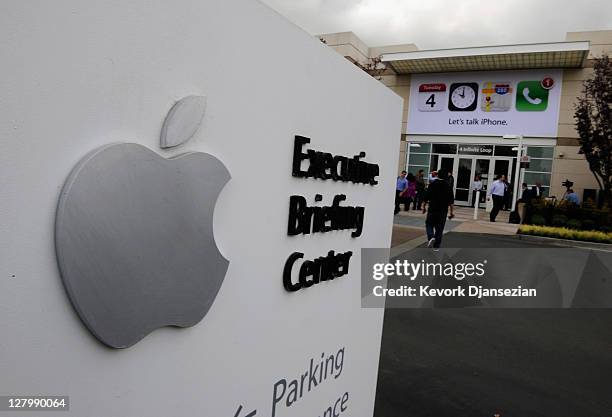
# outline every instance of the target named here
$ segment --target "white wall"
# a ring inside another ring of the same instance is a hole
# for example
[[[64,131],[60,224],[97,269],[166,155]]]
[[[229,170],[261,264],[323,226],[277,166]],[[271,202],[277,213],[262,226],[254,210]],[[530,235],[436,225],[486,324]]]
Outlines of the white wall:
[[[333,51],[258,2],[248,0],[182,1],[5,1],[0,6],[0,92],[0,394],[41,394],[70,395],[73,416],[233,416],[239,404],[258,411],[257,416],[270,415],[273,385],[278,379],[299,376],[312,357],[346,347],[343,376],[312,392],[277,416],[318,416],[342,393],[350,391],[348,416],[372,416],[383,311],[360,309],[359,252],[360,247],[386,247],[390,241],[394,184],[402,100]],[[59,191],[71,169],[86,153],[104,144],[129,141],[140,143],[167,157],[187,151],[207,151],[221,160],[233,176],[217,202],[214,225],[217,244],[231,265],[218,296],[204,321],[189,329],[162,328],[127,350],[112,350],[102,345],[84,328],[69,302],[57,270],[53,240],[54,215]],[[351,204],[366,205],[364,232],[360,238],[349,238],[350,232],[291,238],[286,233],[289,194],[296,193],[312,198],[319,191],[327,204],[335,194],[346,193]],[[376,187],[291,178],[291,155],[295,133],[311,137],[314,148],[344,155],[367,151],[367,160],[381,165],[380,184]],[[280,281],[284,260],[295,250],[303,251],[310,260],[331,250],[354,252],[350,276],[289,295]],[[177,150],[160,150],[157,143],[164,116],[175,101],[188,94],[207,95],[208,106],[203,125],[193,140]]]

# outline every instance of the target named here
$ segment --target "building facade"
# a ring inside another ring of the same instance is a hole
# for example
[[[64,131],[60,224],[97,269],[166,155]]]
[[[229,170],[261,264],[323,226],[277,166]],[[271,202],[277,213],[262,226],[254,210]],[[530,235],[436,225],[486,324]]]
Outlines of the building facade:
[[[574,183],[573,189],[584,199],[596,198],[597,184],[584,158],[580,155],[574,118],[574,106],[582,90],[583,81],[592,75],[593,58],[612,53],[612,30],[568,33],[565,42],[433,50],[420,50],[413,44],[378,47],[369,47],[352,32],[318,35],[322,41],[378,79],[404,99],[398,171],[405,170],[415,173],[422,169],[426,172],[443,169],[452,173],[455,178],[455,193],[457,204],[470,205],[473,198],[469,185],[477,174],[486,186],[497,174],[507,175],[511,184],[541,185],[545,195],[562,198],[566,190],[562,184],[567,178]],[[519,136],[523,145],[521,154],[524,168],[517,170]]]

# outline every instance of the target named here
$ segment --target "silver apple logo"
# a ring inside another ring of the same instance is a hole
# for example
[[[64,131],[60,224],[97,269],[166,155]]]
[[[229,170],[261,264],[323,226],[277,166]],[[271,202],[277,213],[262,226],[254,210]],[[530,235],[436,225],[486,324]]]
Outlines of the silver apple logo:
[[[155,329],[165,326],[190,327],[203,319],[212,305],[224,279],[229,263],[218,250],[213,235],[213,213],[218,195],[230,178],[229,172],[219,160],[209,154],[191,152],[167,159],[141,145],[130,143],[109,144],[86,155],[71,172],[62,189],[56,214],[55,231],[56,254],[63,283],[73,306],[88,329],[103,343],[114,348],[125,348],[133,345]],[[202,119],[205,107],[205,97],[189,96],[176,103],[165,120],[161,138],[161,147],[174,147],[186,142],[196,131]]]

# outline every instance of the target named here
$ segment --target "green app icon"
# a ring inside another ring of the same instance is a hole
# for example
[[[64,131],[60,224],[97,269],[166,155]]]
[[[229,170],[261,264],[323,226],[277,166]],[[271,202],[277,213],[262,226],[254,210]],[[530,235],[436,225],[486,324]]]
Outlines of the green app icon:
[[[545,111],[548,103],[549,90],[543,88],[540,81],[522,81],[518,83],[516,99],[516,111]]]

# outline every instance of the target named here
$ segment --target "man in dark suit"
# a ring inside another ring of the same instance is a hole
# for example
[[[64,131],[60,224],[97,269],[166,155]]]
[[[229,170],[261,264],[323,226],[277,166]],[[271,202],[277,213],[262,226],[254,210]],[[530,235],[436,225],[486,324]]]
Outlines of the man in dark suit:
[[[522,224],[525,218],[527,211],[528,206],[530,205],[534,195],[534,191],[529,189],[526,183],[522,183],[522,191],[521,198],[517,202],[517,212],[520,218],[520,223]]]
[[[453,190],[448,182],[447,172],[443,170],[438,173],[438,178],[432,181],[429,185],[426,192],[422,207],[423,213],[427,212],[426,223],[425,221],[428,241],[428,247],[433,247],[433,251],[438,251],[440,247],[447,215],[450,208],[449,220],[454,217],[453,206],[454,201]]]
[[[528,188],[527,183],[523,183],[522,186],[522,192],[521,197],[519,201],[524,203],[526,204],[530,204],[533,198],[534,193],[533,189],[537,187],[536,186],[532,187],[532,191]]]
[[[532,187],[532,198],[542,198],[543,196],[543,191],[541,183],[535,183],[537,184]]]

